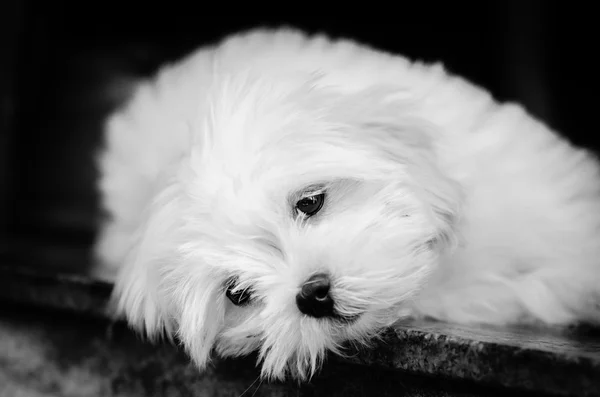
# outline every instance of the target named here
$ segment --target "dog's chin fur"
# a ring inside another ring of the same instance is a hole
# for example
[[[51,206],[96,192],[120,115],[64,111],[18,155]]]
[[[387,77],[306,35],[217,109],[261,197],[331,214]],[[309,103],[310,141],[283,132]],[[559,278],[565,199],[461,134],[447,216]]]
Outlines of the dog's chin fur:
[[[328,351],[344,354],[344,343],[366,344],[385,327],[406,316],[428,316],[447,321],[503,324],[524,321],[561,325],[598,319],[600,279],[598,232],[600,226],[598,165],[586,152],[574,148],[514,105],[497,105],[486,92],[447,74],[440,67],[417,64],[346,41],[331,41],[323,36],[311,37],[289,30],[256,31],[234,36],[163,69],[154,80],[141,83],[131,101],[107,121],[106,147],[100,155],[100,189],[108,216],[96,248],[101,263],[96,274],[115,280],[114,300],[118,313],[151,338],[163,335],[179,339],[200,369],[207,365],[212,354],[239,356],[258,350],[264,378],[308,378],[316,372]],[[336,315],[332,318],[310,318],[297,310],[295,298],[302,284],[314,273],[329,274]],[[323,209],[311,218],[300,216],[293,206],[311,188],[327,192]],[[249,303],[238,307],[226,298],[225,289],[233,276],[240,290],[252,291]]]

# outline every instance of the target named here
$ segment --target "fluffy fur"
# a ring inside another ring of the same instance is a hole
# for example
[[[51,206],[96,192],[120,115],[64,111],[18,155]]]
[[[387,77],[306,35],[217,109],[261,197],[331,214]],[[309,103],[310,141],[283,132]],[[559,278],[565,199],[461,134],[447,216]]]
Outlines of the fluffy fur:
[[[153,80],[141,83],[129,103],[109,119],[100,163],[103,204],[109,215],[96,248],[101,264],[96,274],[116,280],[114,296],[119,314],[148,336],[177,336],[200,369],[207,365],[213,350],[224,356],[238,356],[258,349],[264,378],[306,378],[315,373],[327,351],[341,353],[344,342],[363,343],[400,318],[425,316],[451,322],[505,324],[528,321],[556,325],[599,320],[600,248],[599,164],[588,152],[575,148],[515,104],[499,104],[484,90],[445,72],[441,66],[420,64],[346,40],[332,40],[322,35],[310,37],[292,29],[256,30],[231,36],[214,46],[203,48],[177,63],[163,68]],[[356,320],[347,322],[307,317],[297,309],[294,298],[303,282],[314,272],[329,272],[337,311]],[[293,203],[314,185],[328,192],[323,210],[310,220],[297,216]],[[225,297],[225,287],[231,276],[238,278],[238,289],[253,291],[249,306],[235,306]]]

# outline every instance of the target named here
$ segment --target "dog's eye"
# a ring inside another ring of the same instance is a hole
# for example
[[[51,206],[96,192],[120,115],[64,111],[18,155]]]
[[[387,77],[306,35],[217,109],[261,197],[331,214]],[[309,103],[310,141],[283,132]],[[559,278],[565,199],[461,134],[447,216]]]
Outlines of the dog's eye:
[[[236,284],[234,279],[230,279],[227,284],[226,295],[231,302],[237,306],[243,306],[249,303],[251,296],[251,292],[247,289],[241,289],[235,290]]]
[[[320,211],[323,206],[325,198],[325,193],[321,193],[309,196],[300,199],[296,204],[296,210],[300,212],[309,217],[314,215]]]

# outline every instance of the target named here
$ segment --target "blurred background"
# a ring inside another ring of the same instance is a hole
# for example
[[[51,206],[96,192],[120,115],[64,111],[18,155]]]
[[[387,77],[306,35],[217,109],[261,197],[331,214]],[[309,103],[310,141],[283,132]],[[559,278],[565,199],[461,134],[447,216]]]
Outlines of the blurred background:
[[[107,114],[126,99],[132,79],[151,76],[162,63],[175,60],[201,45],[211,43],[227,34],[258,26],[292,25],[313,32],[322,31],[334,36],[344,36],[416,59],[443,63],[449,71],[459,74],[488,89],[499,100],[519,101],[535,116],[541,118],[576,144],[598,151],[600,144],[596,124],[596,60],[598,30],[592,9],[565,2],[515,1],[438,6],[429,2],[405,4],[397,1],[394,8],[376,10],[378,17],[341,17],[345,10],[329,10],[332,16],[322,18],[326,5],[290,4],[287,12],[245,13],[228,3],[229,13],[218,13],[204,3],[173,1],[154,4],[123,1],[81,2],[3,0],[0,6],[0,245],[2,257],[13,264],[35,266],[42,271],[83,270],[89,262],[89,248],[94,238],[99,215],[95,185],[94,154],[101,140],[102,124]],[[301,16],[303,9],[310,11],[309,16]]]

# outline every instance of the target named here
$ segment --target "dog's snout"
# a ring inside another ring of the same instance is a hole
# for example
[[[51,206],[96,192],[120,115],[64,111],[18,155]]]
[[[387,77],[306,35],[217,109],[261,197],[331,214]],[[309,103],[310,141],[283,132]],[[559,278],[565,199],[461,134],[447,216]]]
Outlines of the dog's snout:
[[[296,303],[299,310],[304,314],[315,318],[330,317],[334,315],[334,303],[330,293],[331,282],[328,275],[319,273],[312,276],[302,285],[301,290],[296,297]]]

